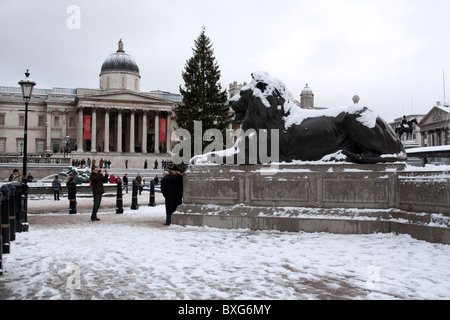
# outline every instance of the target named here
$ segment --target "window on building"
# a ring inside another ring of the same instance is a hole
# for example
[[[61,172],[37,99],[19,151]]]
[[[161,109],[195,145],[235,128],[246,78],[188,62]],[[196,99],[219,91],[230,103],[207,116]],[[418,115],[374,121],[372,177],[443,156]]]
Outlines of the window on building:
[[[21,115],[19,117],[19,126],[24,126],[24,117],[25,116]]]
[[[59,116],[55,116],[54,119],[54,127],[59,127],[60,125],[60,120]]]
[[[38,127],[45,127],[45,121],[44,116],[38,116]]]
[[[44,140],[42,140],[36,139],[36,153],[41,154],[45,153],[44,152]]]
[[[73,128],[76,127],[76,118],[72,116],[70,117],[69,118],[69,127]]]
[[[5,115],[4,114],[0,114],[0,126],[4,126],[5,124]]]
[[[59,153],[60,151],[60,140],[53,140],[52,143],[52,149],[54,153]]]
[[[6,138],[0,138],[0,153],[2,153],[6,152]]]
[[[23,139],[17,139],[16,142],[16,152],[21,154],[20,155],[24,154],[23,153]]]

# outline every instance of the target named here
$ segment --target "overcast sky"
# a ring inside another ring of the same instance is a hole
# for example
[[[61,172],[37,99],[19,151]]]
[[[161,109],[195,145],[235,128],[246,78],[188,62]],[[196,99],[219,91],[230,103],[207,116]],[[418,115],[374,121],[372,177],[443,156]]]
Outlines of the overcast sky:
[[[108,56],[116,51],[119,39],[123,39],[125,51],[133,57],[139,66],[141,75],[141,91],[161,90],[179,93],[179,87],[183,82],[181,75],[186,62],[193,54],[194,43],[204,26],[213,44],[214,52],[221,71],[221,84],[226,90],[232,81],[249,82],[253,71],[265,71],[284,82],[297,100],[307,82],[315,94],[315,105],[321,107],[338,107],[352,104],[352,95],[359,94],[362,103],[389,121],[404,114],[425,114],[439,101],[444,101],[444,70],[450,84],[450,0],[307,0],[271,0],[229,0],[225,1],[207,0],[122,1],[102,0],[69,1],[61,0],[0,0],[0,86],[18,86],[17,82],[23,78],[25,69],[29,68],[38,88],[66,87],[71,88],[98,88],[101,65]],[[450,86],[446,85],[447,102],[450,100]]]

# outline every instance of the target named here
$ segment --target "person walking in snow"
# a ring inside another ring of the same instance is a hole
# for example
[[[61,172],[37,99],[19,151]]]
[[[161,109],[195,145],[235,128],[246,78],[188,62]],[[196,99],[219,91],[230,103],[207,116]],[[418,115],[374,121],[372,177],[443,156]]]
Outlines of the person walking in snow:
[[[142,178],[140,174],[141,173],[138,173],[135,179],[139,193],[139,195],[141,195],[142,189]]]
[[[173,165],[171,174],[166,174],[161,181],[161,192],[165,198],[166,220],[165,225],[171,225],[171,217],[172,213],[176,211],[177,207],[182,204],[183,187],[182,176],[177,166]]]
[[[103,183],[108,183],[108,175],[106,170],[99,172],[98,168],[96,165],[92,170],[90,177],[93,195],[93,207],[91,217],[92,222],[101,220],[97,218],[97,213],[99,209],[104,191]]]
[[[126,174],[124,175],[122,181],[123,179],[123,187],[126,191],[127,194],[128,192],[128,173],[124,173]]]

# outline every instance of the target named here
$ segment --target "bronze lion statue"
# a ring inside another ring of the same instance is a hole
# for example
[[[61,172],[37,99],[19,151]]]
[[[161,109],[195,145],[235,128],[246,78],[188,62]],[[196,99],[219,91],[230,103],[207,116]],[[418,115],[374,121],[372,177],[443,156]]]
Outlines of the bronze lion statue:
[[[273,156],[273,146],[277,146],[277,160],[281,162],[291,162],[296,160],[307,161],[315,161],[327,159],[344,160],[359,163],[372,163],[406,161],[406,154],[402,144],[393,130],[386,122],[366,107],[356,104],[348,107],[319,110],[310,110],[302,109],[296,105],[293,97],[282,82],[273,78],[265,72],[253,72],[252,81],[241,89],[240,93],[231,99],[231,107],[235,113],[235,120],[241,122],[243,132],[255,132],[240,137],[232,149],[211,153],[193,158],[190,163],[209,162],[220,157],[235,158],[225,163],[238,163],[237,158],[240,153],[246,153],[239,164],[247,164],[252,163],[251,156],[250,140],[264,139],[263,144],[267,146],[266,150],[271,150]],[[258,155],[253,162],[260,164],[268,163]],[[273,131],[278,132],[275,139],[272,135]]]

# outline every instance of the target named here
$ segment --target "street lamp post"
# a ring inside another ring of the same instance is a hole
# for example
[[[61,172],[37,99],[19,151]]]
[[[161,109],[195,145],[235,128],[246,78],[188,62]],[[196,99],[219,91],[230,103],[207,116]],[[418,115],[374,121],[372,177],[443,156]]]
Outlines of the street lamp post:
[[[29,78],[30,74],[28,68],[25,74],[26,78],[20,81],[19,84],[22,90],[23,99],[25,103],[24,129],[23,154],[22,184],[23,209],[22,212],[24,218],[24,222],[28,221],[27,220],[27,195],[28,191],[27,180],[27,144],[28,110],[28,104],[31,98],[33,89],[36,84],[33,80]]]

